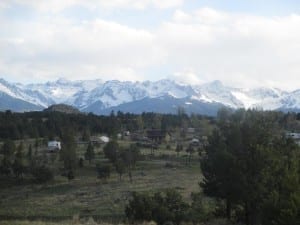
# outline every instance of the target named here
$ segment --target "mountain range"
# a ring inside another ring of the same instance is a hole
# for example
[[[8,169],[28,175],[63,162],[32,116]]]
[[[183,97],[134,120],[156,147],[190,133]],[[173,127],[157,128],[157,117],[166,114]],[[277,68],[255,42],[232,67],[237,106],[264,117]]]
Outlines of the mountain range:
[[[261,88],[249,89],[225,86],[219,81],[215,81],[199,85],[190,85],[167,79],[152,82],[152,81],[137,82],[113,80],[109,81],[95,80],[89,80],[71,81],[64,79],[59,79],[53,82],[27,84],[13,83],[8,82],[4,79],[0,79],[0,110],[10,110],[18,112],[29,111],[37,111],[42,110],[54,104],[67,104],[75,107],[83,112],[91,112],[97,114],[109,114],[112,110],[135,113],[149,112],[172,113],[176,113],[179,107],[184,107],[187,113],[196,113],[208,115],[216,115],[217,111],[222,107],[229,107],[234,109],[243,108],[255,108],[267,110],[300,111],[300,89],[290,92],[274,88]]]

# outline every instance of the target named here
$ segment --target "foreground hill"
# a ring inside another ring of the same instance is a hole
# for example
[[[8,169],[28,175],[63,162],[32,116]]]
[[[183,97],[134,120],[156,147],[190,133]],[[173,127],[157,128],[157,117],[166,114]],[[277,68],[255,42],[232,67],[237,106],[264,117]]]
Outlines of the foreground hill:
[[[44,108],[44,112],[60,112],[70,114],[80,114],[81,112],[76,108],[69,105],[63,104],[55,104],[57,105],[52,105],[45,109]]]

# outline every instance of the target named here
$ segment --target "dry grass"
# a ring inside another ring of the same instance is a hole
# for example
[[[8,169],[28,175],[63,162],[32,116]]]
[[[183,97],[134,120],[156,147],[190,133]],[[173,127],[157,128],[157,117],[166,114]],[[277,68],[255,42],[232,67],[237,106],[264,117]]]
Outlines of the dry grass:
[[[100,222],[100,223],[95,222],[92,218],[90,218],[84,221],[69,221],[53,222],[35,221],[27,221],[29,220],[23,221],[1,221],[1,225],[111,225],[113,224]],[[145,223],[135,224],[138,225],[156,225],[156,223],[154,222],[143,222]],[[117,223],[119,224],[114,224],[117,225],[125,225],[121,223]]]
[[[129,224],[121,223],[117,223],[115,224],[103,222],[95,222],[93,218],[90,217],[90,218],[82,220],[72,220],[56,222],[35,221],[24,220],[6,221],[1,221],[1,225],[127,225]],[[222,219],[218,219],[205,223],[197,224],[187,223],[183,223],[180,225],[234,225],[232,224],[227,222],[226,220]],[[149,222],[135,223],[135,225],[158,225],[154,222],[153,221]]]
[[[73,215],[80,215],[80,217],[88,218],[92,216],[97,219],[102,219],[109,222],[112,217],[113,222],[120,221],[124,215],[124,209],[132,191],[136,191],[141,192],[162,190],[168,188],[175,188],[181,192],[188,202],[190,199],[190,193],[194,191],[199,191],[199,183],[201,176],[198,162],[195,155],[193,163],[189,166],[185,166],[185,161],[183,157],[178,158],[164,159],[158,158],[162,154],[167,154],[169,150],[160,149],[156,154],[156,158],[138,162],[136,168],[133,173],[133,181],[131,184],[126,173],[120,182],[118,176],[114,171],[106,182],[96,179],[95,162],[90,166],[86,160],[84,168],[77,170],[75,180],[69,182],[66,178],[57,175],[54,182],[43,185],[21,184],[17,185],[12,183],[5,184],[1,181],[2,183],[0,191],[0,219],[31,219],[35,220],[39,219],[44,220],[66,220],[71,219]],[[104,161],[103,154],[97,154],[97,161]],[[84,146],[79,149],[79,156],[83,155],[85,150]],[[165,166],[167,162],[174,164],[174,168],[168,168]],[[60,165],[57,160],[52,166],[59,167]],[[101,153],[101,148],[95,150]],[[143,152],[147,155],[147,149]],[[0,224],[3,224],[1,220]]]

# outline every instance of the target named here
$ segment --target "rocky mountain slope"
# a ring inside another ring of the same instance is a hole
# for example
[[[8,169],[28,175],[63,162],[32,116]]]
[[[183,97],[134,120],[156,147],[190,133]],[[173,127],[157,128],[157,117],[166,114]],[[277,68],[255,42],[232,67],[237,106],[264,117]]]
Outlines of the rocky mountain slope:
[[[41,110],[53,104],[67,104],[75,107],[84,112],[91,112],[99,114],[108,114],[111,110],[138,113],[145,111],[150,111],[168,113],[175,113],[179,106],[183,107],[190,112],[214,115],[220,107],[226,106],[234,109],[243,108],[256,108],[268,110],[281,110],[300,111],[300,89],[292,92],[285,91],[273,88],[267,88],[245,89],[225,86],[219,81],[215,81],[201,85],[194,85],[184,84],[171,80],[165,79],[153,82],[149,81],[137,82],[110,80],[112,81],[92,80],[72,81],[61,79],[51,82],[36,84],[12,84],[0,78],[0,110],[4,110],[9,109],[15,111]]]

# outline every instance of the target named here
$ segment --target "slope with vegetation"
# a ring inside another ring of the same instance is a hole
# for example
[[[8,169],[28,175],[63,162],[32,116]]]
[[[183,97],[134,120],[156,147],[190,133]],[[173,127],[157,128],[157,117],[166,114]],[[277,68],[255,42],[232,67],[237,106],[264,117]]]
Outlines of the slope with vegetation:
[[[65,221],[77,216],[79,221],[85,221],[89,218],[98,221],[137,223],[154,221],[158,224],[203,223],[214,224],[227,223],[240,223],[250,225],[263,225],[272,224],[276,225],[297,224],[300,220],[300,150],[294,140],[286,136],[286,130],[295,132],[299,131],[299,115],[292,113],[267,112],[248,110],[240,110],[235,112],[224,110],[219,111],[217,119],[195,115],[189,116],[180,108],[177,115],[168,115],[149,113],[138,115],[111,112],[110,116],[96,116],[92,114],[68,114],[57,112],[13,113],[8,111],[0,114],[0,138],[2,142],[0,156],[0,187],[1,191],[0,212],[0,220],[6,221],[25,220],[50,220]],[[57,139],[62,142],[62,151],[51,153],[46,151],[47,140]],[[147,131],[152,129],[161,131],[167,138],[161,139],[146,139]],[[110,136],[110,142],[105,144],[92,141],[93,137],[104,134]],[[196,138],[200,138],[200,145],[191,141]],[[131,133],[131,138],[123,134]]]

